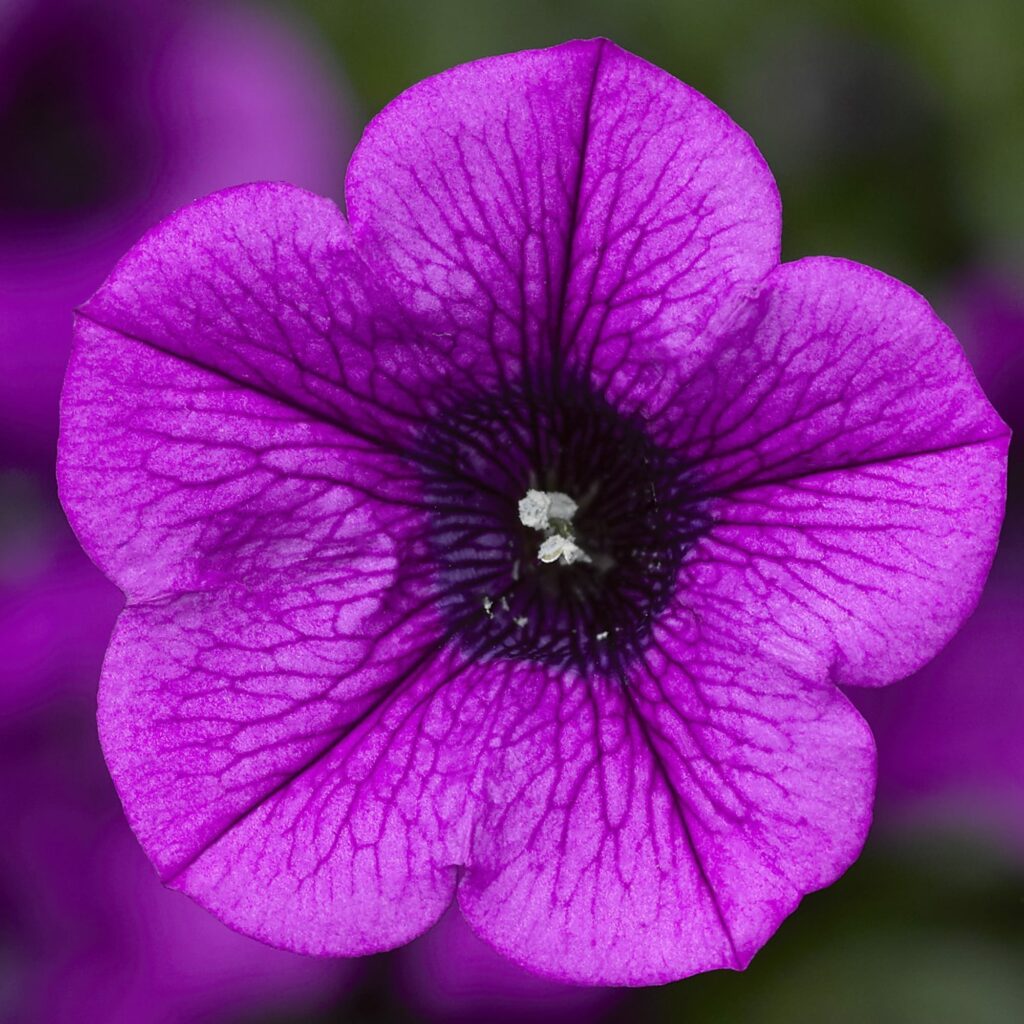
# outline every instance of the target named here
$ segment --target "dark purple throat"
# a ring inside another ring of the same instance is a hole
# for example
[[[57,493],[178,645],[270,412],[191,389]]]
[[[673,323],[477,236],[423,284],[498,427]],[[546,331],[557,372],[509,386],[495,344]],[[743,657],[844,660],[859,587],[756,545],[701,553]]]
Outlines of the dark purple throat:
[[[706,515],[693,497],[692,475],[678,459],[653,441],[640,419],[618,411],[579,378],[540,374],[491,394],[460,397],[446,406],[422,435],[425,495],[431,510],[431,534],[443,611],[452,632],[474,656],[526,659],[562,669],[617,674],[642,652],[655,617],[670,601],[685,553],[706,527]],[[564,494],[579,506],[571,521],[543,530],[523,524],[518,504],[529,491]],[[576,560],[543,561],[541,547],[546,538],[567,535],[583,555]]]

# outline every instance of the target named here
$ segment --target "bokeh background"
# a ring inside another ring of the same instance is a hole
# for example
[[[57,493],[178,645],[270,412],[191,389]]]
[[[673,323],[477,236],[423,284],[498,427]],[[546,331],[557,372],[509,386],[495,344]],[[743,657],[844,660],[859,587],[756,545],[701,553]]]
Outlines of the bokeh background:
[[[881,757],[876,823],[862,859],[830,890],[810,896],[743,975],[724,971],[656,989],[626,992],[569,988],[531,977],[489,952],[453,914],[405,950],[357,961],[315,961],[268,949],[227,930],[183,896],[163,890],[127,829],[100,755],[94,727],[95,682],[120,597],[79,552],[56,503],[53,467],[59,388],[70,339],[71,313],[147,226],[197,195],[246,180],[286,179],[341,200],[345,162],[362,123],[405,86],[457,62],[580,36],[607,35],[705,92],[753,135],[778,178],[785,209],[784,257],[834,253],[877,266],[921,290],[959,334],[989,395],[1011,427],[1024,428],[1024,9],[1018,0],[862,0],[854,4],[784,0],[432,0],[301,0],[295,3],[150,0],[0,0],[0,1021],[279,1024],[290,1022],[480,1021],[999,1022],[1024,1021],[1024,516],[1020,504],[1023,458],[1013,448],[1008,519],[990,584],[975,616],[935,662],[910,681],[856,699],[875,728]]]

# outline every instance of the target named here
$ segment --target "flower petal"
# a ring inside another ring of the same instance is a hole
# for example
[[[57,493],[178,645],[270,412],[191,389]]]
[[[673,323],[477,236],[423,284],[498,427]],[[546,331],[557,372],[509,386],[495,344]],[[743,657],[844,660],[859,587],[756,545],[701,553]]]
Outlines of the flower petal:
[[[435,653],[425,639],[436,635],[415,619],[396,629],[381,605],[387,581],[357,562],[338,579],[320,569],[296,580],[296,573],[128,608],[121,616],[105,663],[99,710],[101,740],[130,822],[165,883],[184,890],[228,924],[272,944],[307,953],[354,956],[406,942],[434,922],[450,901],[467,831],[466,779],[479,759],[459,743],[454,667],[420,671]]]
[[[166,882],[189,892],[228,922],[273,943],[307,951],[357,954],[406,940],[431,923],[451,898],[454,856],[442,852],[460,831],[436,813],[405,830],[402,791],[393,762],[405,716],[417,723],[416,708],[436,675],[412,680],[444,640],[424,548],[421,507],[410,491],[409,469],[377,450],[371,458],[332,423],[311,419],[285,401],[239,385],[237,380],[83,319],[64,408],[73,433],[65,442],[62,467],[63,498],[92,554],[130,595],[105,660],[98,713],[104,750],[131,824]],[[447,787],[420,759],[407,787]],[[444,803],[451,819],[465,804],[453,798]],[[250,900],[254,884],[270,894],[267,900]],[[388,828],[378,827],[387,807],[395,813]]]
[[[406,426],[416,410],[417,396],[409,391],[409,380],[429,381],[431,368],[444,353],[404,321],[354,249],[346,222],[333,202],[286,184],[258,183],[211,194],[167,218],[132,248],[81,311],[81,318],[181,360],[210,370],[237,387],[270,396],[315,421],[325,421],[380,442],[384,434]],[[72,362],[72,380],[82,379]]]
[[[375,449],[372,453],[331,424],[183,358],[83,319],[78,324],[76,347],[65,388],[59,474],[62,501],[81,542],[97,565],[133,599],[147,600],[251,578],[307,562],[343,566],[346,560],[391,543],[395,521],[414,519],[416,508],[370,504],[366,496],[386,490],[398,502],[411,483],[398,462]]]
[[[867,726],[840,692],[800,678],[790,669],[753,656],[728,639],[681,636],[685,624],[663,622],[646,663],[625,680],[571,680],[516,666],[491,666],[505,680],[496,721],[506,723],[493,749],[470,861],[459,888],[459,903],[473,928],[510,958],[544,974],[577,983],[649,985],[720,967],[742,968],[806,892],[826,885],[845,869],[860,850],[869,821],[874,775],[874,746]]]
[[[742,296],[777,263],[781,208],[771,175],[750,139],[718,108],[670,75],[602,39],[476,61],[419,83],[390,104],[369,126],[351,162],[345,193],[354,234],[410,308],[432,316],[437,329],[456,336],[458,354],[488,380],[576,353],[576,359],[598,362],[605,378],[627,358],[651,359],[631,346],[658,345],[683,358],[712,322],[727,321]]]
[[[757,322],[726,335],[675,401],[683,416],[674,439],[700,471],[704,490],[724,490],[865,463],[884,462],[925,453],[1007,439],[1007,429],[985,398],[957,340],[918,293],[877,270],[842,259],[817,257],[782,265],[765,281]]]
[[[916,293],[875,270],[838,260],[811,259],[779,268],[766,288],[760,324],[727,338],[676,399],[684,414],[673,424],[662,421],[665,436],[694,468],[694,495],[705,500],[714,525],[692,551],[679,585],[695,621],[711,618],[803,668],[843,683],[877,685],[904,676],[935,655],[975,605],[995,550],[1005,492],[1006,429],[983,396],[954,337]]]

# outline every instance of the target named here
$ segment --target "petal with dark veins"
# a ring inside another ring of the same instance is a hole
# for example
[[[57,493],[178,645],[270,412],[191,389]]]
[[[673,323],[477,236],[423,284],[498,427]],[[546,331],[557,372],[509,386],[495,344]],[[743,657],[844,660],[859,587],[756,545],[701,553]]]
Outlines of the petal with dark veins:
[[[991,513],[1004,500],[999,465],[1002,442],[976,446],[750,488],[715,501],[711,530],[692,549],[679,580],[679,600],[695,620],[713,620],[719,628],[732,630],[809,673],[848,685],[884,685],[907,675],[935,655],[961,625],[978,600],[998,538],[998,521]]]
[[[1008,432],[983,395],[958,344],[920,296],[878,271],[838,259],[810,259],[780,267],[767,282],[760,324],[728,338],[679,394],[660,425],[666,438],[695,470],[694,495],[705,499],[713,525],[691,552],[678,585],[679,599],[695,620],[712,619],[802,668],[847,684],[879,685],[905,676],[936,654],[975,606],[996,548],[1003,505]]]
[[[109,278],[80,311],[80,317],[185,362],[210,369],[237,386],[275,398],[314,419],[331,421],[380,442],[387,435],[416,428],[432,375],[453,375],[445,340],[422,332],[407,322],[354,247],[346,221],[334,202],[281,183],[257,183],[214,193],[173,214],[150,231],[119,263]]]
[[[186,892],[231,925],[274,945],[314,954],[357,955],[392,947],[413,938],[437,919],[452,897],[468,829],[467,783],[480,759],[469,728],[461,741],[459,669],[437,658],[437,633],[414,619],[396,629],[379,606],[385,581],[350,562],[341,577],[299,575],[129,607],[118,622],[104,668],[99,717],[104,750],[133,828],[166,884]]]
[[[832,882],[855,858],[867,832],[874,781],[874,748],[869,729],[844,696],[767,659],[752,657],[729,638],[683,636],[687,623],[661,622],[648,657],[626,680],[570,679],[520,665],[489,668],[504,680],[479,817],[474,828],[472,857],[459,888],[459,903],[473,928],[506,955],[540,973],[576,983],[653,984],[716,968],[743,968],[805,893]]]
[[[778,262],[781,206],[771,174],[751,140],[724,113],[678,79],[602,39],[476,61],[426,80],[403,93],[372,121],[351,161],[345,194],[356,240],[411,308],[431,316],[436,329],[455,336],[457,357],[474,366],[485,382],[553,361],[556,354],[590,365],[608,386],[627,363],[631,377],[648,369],[657,349],[666,363],[691,358],[709,324],[728,321],[748,292]]]
[[[700,472],[703,492],[715,493],[804,475],[978,445],[1005,445],[1009,432],[984,395],[956,338],[918,293],[878,270],[838,258],[814,257],[779,266],[764,283],[755,318],[723,336],[652,426],[659,438],[681,452]]]
[[[409,471],[398,461],[297,408],[214,371],[83,318],[78,325],[75,350],[65,383],[59,475],[62,501],[81,542],[96,564],[135,601],[241,580],[312,560],[343,565],[360,550],[353,533],[372,546],[415,543],[417,512]]]

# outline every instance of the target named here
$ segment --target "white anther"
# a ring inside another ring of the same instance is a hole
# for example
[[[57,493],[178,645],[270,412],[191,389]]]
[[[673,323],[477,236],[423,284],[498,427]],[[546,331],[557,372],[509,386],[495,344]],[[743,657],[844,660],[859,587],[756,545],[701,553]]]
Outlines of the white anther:
[[[540,546],[538,553],[538,557],[542,562],[551,563],[561,560],[564,564],[571,564],[578,561],[590,561],[589,556],[570,538],[555,534],[547,538]]]
[[[557,492],[546,492],[550,502],[548,513],[550,520],[561,520],[565,522],[571,522],[578,509],[576,502],[566,494]]]
[[[528,489],[525,497],[518,502],[518,509],[521,522],[527,527],[539,530],[547,529],[549,525],[549,512],[551,505],[551,498],[547,493],[532,489]]]
[[[538,558],[545,563],[560,562],[567,565],[577,562],[591,562],[590,558],[575,542],[571,524],[579,506],[569,495],[556,491],[541,491],[531,488],[518,503],[519,518],[523,525],[544,533],[545,538],[538,551]],[[518,561],[513,567],[513,577],[518,579]]]
[[[539,530],[546,530],[550,528],[553,520],[570,523],[578,509],[576,502],[566,494],[557,491],[547,492],[529,489],[524,498],[519,501],[518,506],[520,519],[524,526]]]

